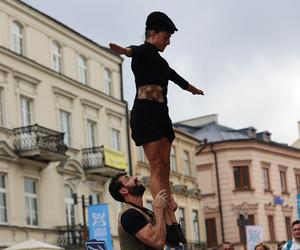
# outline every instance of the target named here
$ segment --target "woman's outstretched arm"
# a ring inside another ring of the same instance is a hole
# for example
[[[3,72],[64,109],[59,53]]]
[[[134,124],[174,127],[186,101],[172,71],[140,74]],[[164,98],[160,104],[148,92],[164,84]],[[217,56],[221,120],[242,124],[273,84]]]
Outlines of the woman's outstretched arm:
[[[111,50],[118,54],[122,55],[126,55],[127,57],[131,57],[132,53],[132,49],[130,48],[125,48],[119,45],[112,43],[110,43],[109,46]]]

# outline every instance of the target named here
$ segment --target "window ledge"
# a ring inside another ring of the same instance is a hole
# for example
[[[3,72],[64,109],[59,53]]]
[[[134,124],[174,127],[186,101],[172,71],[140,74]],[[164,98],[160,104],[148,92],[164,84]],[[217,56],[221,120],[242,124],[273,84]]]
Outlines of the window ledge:
[[[205,194],[202,194],[200,195],[204,198],[209,197],[213,197],[217,194],[215,193],[209,193]]]
[[[253,192],[256,190],[252,188],[244,188],[242,189],[234,189],[233,192]]]
[[[267,193],[273,194],[273,190],[268,189],[264,189],[264,192]]]
[[[287,191],[282,191],[282,195],[286,195],[289,196],[291,194]]]

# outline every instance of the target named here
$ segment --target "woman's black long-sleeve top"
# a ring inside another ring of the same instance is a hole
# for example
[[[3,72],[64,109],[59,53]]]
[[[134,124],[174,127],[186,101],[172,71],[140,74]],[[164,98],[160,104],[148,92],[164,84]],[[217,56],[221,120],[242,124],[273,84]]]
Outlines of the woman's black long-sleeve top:
[[[186,80],[176,73],[176,71],[169,67],[168,63],[164,58],[160,56],[158,49],[151,43],[145,42],[144,44],[137,46],[129,46],[132,50],[132,58],[131,67],[135,77],[136,88],[138,89],[140,86],[154,84],[161,86],[163,90],[163,94],[166,105],[167,103],[167,95],[168,81],[170,80],[177,84],[183,89],[187,89],[189,84]]]

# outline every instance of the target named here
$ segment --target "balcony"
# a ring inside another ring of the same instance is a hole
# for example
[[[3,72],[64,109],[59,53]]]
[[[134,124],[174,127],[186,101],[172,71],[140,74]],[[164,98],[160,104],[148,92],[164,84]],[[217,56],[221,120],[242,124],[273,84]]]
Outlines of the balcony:
[[[83,161],[83,166],[86,172],[92,174],[97,174],[106,177],[112,177],[127,167],[125,154],[121,152],[114,151],[104,147],[103,145],[98,147],[94,147],[82,149]]]
[[[16,153],[20,156],[43,162],[61,161],[67,158],[65,154],[67,147],[64,143],[64,133],[52,130],[35,124],[30,126],[15,128],[13,131],[16,137],[14,142]]]
[[[58,238],[57,242],[59,246],[67,250],[71,249],[75,250],[76,249],[83,249],[84,245],[83,234],[83,227],[80,225],[76,225],[72,226],[61,226],[57,227],[58,231]]]

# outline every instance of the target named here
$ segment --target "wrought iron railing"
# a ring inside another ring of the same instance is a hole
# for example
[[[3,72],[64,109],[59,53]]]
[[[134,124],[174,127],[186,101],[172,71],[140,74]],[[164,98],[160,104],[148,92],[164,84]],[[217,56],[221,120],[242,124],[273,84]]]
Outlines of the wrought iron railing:
[[[61,226],[57,227],[58,229],[58,238],[57,242],[59,246],[64,248],[67,249],[71,249],[82,248],[84,244],[83,233],[83,227],[80,225],[75,225],[73,226]]]
[[[13,130],[16,137],[14,144],[17,152],[23,151],[38,150],[46,150],[61,154],[65,153],[68,147],[64,143],[64,133],[49,129],[36,124],[34,125],[24,127],[16,128]]]
[[[104,150],[104,146],[100,146],[98,147],[94,147],[82,149],[83,161],[83,167],[85,168],[89,168],[104,167],[105,163]]]

